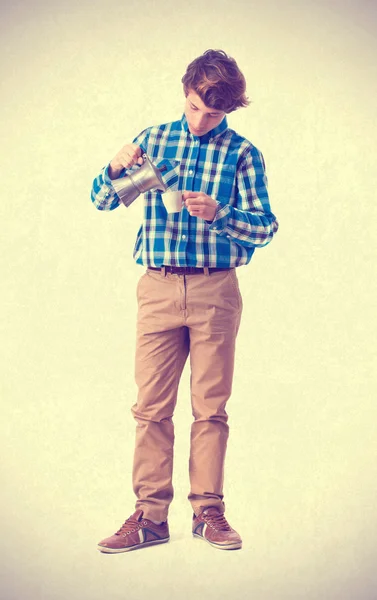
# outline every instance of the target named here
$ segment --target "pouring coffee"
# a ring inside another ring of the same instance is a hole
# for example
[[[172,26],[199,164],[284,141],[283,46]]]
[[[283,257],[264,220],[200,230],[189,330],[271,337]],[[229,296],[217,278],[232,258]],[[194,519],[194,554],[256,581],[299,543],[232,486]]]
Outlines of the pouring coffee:
[[[142,157],[144,161],[142,165],[136,170],[126,176],[112,181],[112,185],[122,203],[127,207],[143,193],[152,190],[166,191],[168,186],[162,181],[161,173],[168,168],[164,165],[158,168],[154,165],[146,154],[143,154]]]

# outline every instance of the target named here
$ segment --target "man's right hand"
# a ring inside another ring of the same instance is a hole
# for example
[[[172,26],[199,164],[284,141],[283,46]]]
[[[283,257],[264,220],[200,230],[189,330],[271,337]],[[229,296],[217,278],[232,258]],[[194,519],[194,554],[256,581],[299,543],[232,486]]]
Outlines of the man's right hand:
[[[119,177],[123,169],[132,167],[135,164],[143,165],[143,160],[142,156],[143,152],[141,148],[135,144],[127,144],[120,150],[112,160],[109,165],[108,172],[110,179],[115,179]]]

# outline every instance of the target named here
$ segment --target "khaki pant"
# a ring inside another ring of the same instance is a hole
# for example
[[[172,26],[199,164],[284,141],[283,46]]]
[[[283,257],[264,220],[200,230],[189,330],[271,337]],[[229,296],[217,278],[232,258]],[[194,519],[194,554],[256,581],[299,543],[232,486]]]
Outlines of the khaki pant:
[[[215,506],[224,511],[223,494],[224,463],[229,429],[225,407],[231,393],[234,368],[235,344],[242,312],[242,301],[235,268],[206,274],[180,275],[149,270],[141,276],[137,288],[138,309],[135,375],[138,392],[137,401],[130,410],[137,422],[133,474],[133,488],[137,498],[136,509],[142,509],[146,518],[162,521],[167,519],[169,506],[173,497],[172,477],[174,434],[173,415],[176,403],[179,382],[188,354],[190,354],[192,411],[194,419],[191,427],[189,471],[191,489],[188,498],[195,513],[199,514],[205,507]]]

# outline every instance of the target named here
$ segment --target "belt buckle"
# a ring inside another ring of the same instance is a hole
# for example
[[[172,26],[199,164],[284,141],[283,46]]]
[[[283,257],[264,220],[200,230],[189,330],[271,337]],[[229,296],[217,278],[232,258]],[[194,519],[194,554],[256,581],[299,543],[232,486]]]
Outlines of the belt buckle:
[[[166,265],[165,268],[166,272],[172,274],[177,274],[179,271],[180,267],[174,267],[171,265]]]

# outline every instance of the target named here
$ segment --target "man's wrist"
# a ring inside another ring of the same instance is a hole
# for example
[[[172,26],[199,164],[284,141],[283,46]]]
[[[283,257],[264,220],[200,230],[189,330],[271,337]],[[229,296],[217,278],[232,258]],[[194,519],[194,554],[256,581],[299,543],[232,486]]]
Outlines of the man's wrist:
[[[216,219],[218,212],[221,207],[221,204],[217,201],[215,199],[216,205],[214,208],[214,212],[213,216],[211,220],[207,220],[208,223],[211,224],[212,224],[215,219]]]
[[[120,175],[122,171],[122,167],[121,167],[117,169],[111,166],[111,162],[108,166],[107,172],[110,179],[113,180],[119,178]]]

